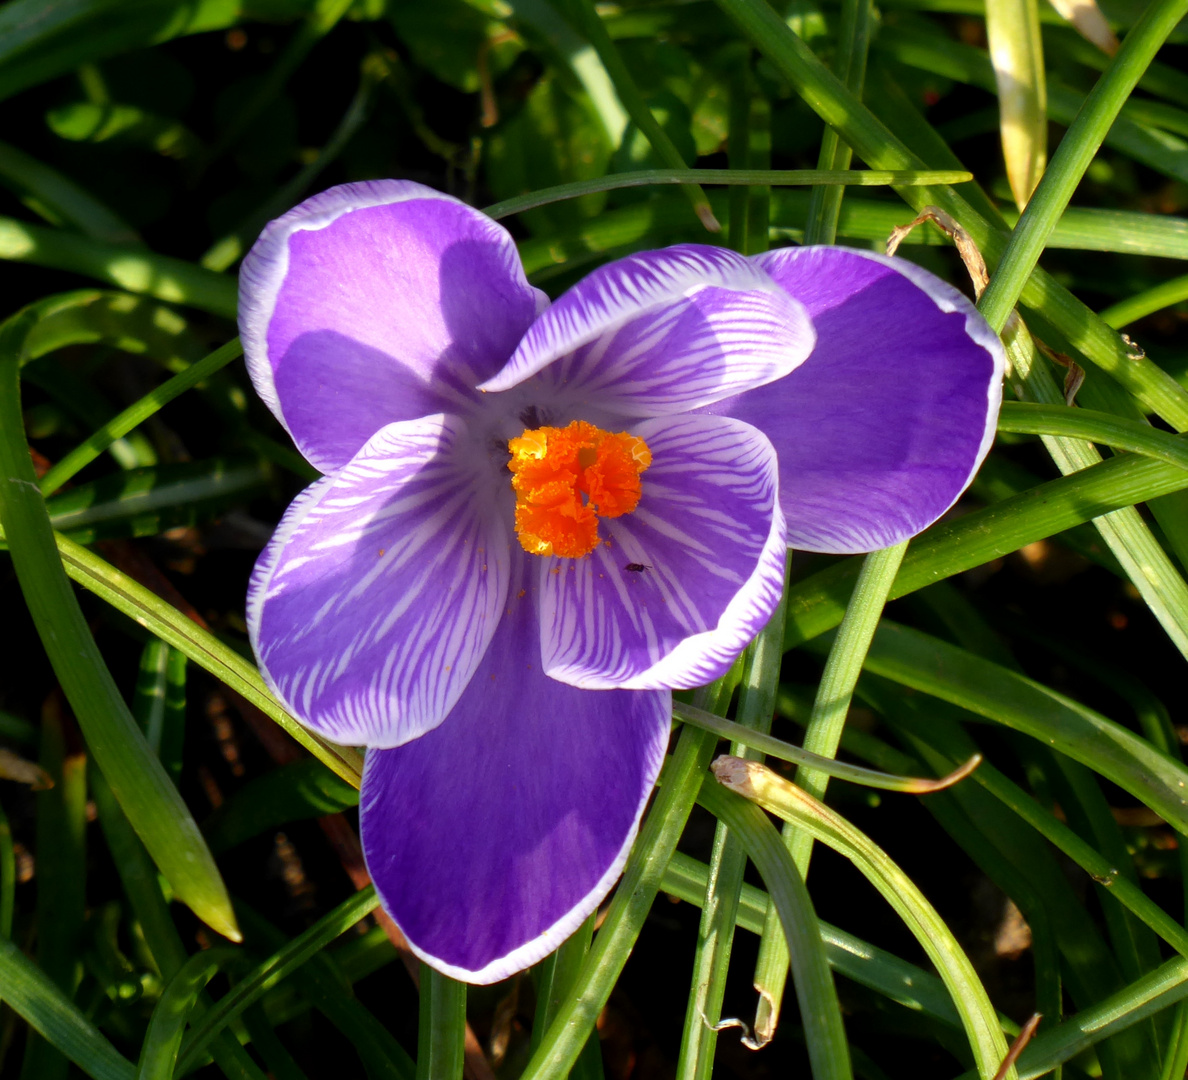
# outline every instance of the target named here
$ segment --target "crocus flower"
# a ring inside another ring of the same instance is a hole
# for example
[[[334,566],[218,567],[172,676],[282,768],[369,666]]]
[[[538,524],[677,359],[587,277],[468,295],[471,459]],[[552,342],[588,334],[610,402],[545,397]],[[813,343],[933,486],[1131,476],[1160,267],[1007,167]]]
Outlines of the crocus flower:
[[[368,747],[359,809],[363,846],[379,895],[417,954],[442,972],[473,982],[493,982],[548,955],[594,910],[618,877],[667,748],[672,689],[699,686],[720,675],[770,616],[779,595],[786,544],[832,553],[874,550],[921,531],[954,503],[988,450],[999,400],[1003,352],[996,336],[959,292],[904,261],[838,248],[787,249],[748,260],[726,249],[688,245],[633,255],[600,268],[552,303],[527,282],[509,233],[463,203],[411,182],[351,183],[314,197],[267,227],[241,269],[241,330],[255,387],[322,477],[295,500],[255,568],[247,605],[252,642],[268,685],[297,719],[334,741]]]

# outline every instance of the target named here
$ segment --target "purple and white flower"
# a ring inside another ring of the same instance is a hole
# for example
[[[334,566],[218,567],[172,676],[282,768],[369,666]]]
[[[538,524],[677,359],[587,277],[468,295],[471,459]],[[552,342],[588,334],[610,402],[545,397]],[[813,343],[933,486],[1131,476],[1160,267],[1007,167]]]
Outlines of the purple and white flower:
[[[620,873],[666,750],[673,690],[717,678],[768,619],[778,599],[786,544],[834,553],[875,550],[919,532],[953,505],[989,449],[999,402],[1003,355],[997,338],[962,294],[909,263],[842,248],[785,249],[749,260],[723,248],[687,245],[630,256],[600,268],[553,303],[527,283],[511,237],[501,226],[458,201],[411,182],[346,184],[309,200],[267,227],[241,269],[241,329],[253,384],[309,461],[326,474],[295,500],[257,564],[247,603],[252,642],[268,685],[297,719],[334,741],[368,746],[359,817],[368,866],[384,904],[418,955],[449,976],[491,983],[548,955],[596,908]],[[599,519],[596,546],[580,558],[536,554],[519,538],[508,442],[533,431],[561,429],[575,420],[644,444],[651,453],[633,511]]]

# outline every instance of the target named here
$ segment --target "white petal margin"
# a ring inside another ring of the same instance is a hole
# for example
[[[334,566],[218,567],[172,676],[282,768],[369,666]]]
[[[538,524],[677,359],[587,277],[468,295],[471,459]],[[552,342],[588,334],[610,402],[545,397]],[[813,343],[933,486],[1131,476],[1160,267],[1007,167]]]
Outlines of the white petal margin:
[[[277,389],[273,358],[269,356],[268,334],[279,296],[290,270],[290,240],[296,233],[320,231],[355,211],[415,201],[433,204],[449,204],[464,209],[472,226],[489,239],[493,251],[499,252],[503,263],[496,276],[534,296],[537,314],[549,306],[547,295],[527,284],[514,241],[501,225],[453,197],[412,181],[379,180],[342,184],[310,198],[266,226],[242,264],[239,277],[239,323],[247,367],[255,390],[285,428],[301,443],[290,427]],[[399,328],[399,312],[369,312],[370,319],[393,320]],[[413,249],[407,256],[413,260],[426,258],[424,252]],[[372,347],[379,347],[385,343],[376,339]],[[313,462],[327,472],[326,463]],[[376,237],[375,244],[383,243],[384,237]]]
[[[687,411],[785,376],[807,358],[816,340],[811,322],[802,306],[771,280],[757,263],[727,249],[693,245],[681,245],[657,251],[638,253],[599,268],[560,297],[536,319],[503,369],[479,388],[488,391],[506,390],[539,373],[559,393],[628,416],[647,416]]]
[[[652,448],[653,464],[642,476],[643,495],[635,513],[599,522],[604,542],[590,555],[578,560],[548,559],[541,569],[542,662],[548,675],[584,689],[681,689],[704,685],[721,675],[768,620],[779,600],[785,567],[785,519],[778,501],[778,462],[769,440],[756,428],[731,418],[693,415],[647,421],[631,428]]]
[[[509,552],[506,525],[473,478],[486,473],[466,460],[471,447],[463,422],[455,416],[440,415],[385,426],[341,471],[317,482],[293,503],[258,562],[248,590],[247,619],[251,641],[267,685],[301,722],[341,744],[386,747],[401,745],[438,725],[457,701],[481,661],[497,625],[508,588]]]
[[[473,983],[495,982],[551,954],[600,904],[623,869],[668,745],[672,696],[667,692],[583,691],[548,678],[540,668],[535,556],[512,552],[512,582],[503,621],[481,665],[454,711],[440,727],[395,750],[368,752],[360,798],[360,829],[366,863],[384,905],[420,958],[449,976]]]

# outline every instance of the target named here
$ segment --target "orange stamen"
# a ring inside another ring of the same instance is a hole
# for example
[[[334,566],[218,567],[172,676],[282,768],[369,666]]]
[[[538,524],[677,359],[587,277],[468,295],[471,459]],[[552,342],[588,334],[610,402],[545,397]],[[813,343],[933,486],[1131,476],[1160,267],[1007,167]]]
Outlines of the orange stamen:
[[[625,432],[609,433],[583,421],[574,421],[565,428],[545,427],[523,431],[522,435],[508,441],[516,500],[515,527],[524,550],[537,555],[579,558],[593,551],[598,543],[598,517],[617,517],[635,510],[641,495],[640,475],[651,463],[651,453],[643,439]]]

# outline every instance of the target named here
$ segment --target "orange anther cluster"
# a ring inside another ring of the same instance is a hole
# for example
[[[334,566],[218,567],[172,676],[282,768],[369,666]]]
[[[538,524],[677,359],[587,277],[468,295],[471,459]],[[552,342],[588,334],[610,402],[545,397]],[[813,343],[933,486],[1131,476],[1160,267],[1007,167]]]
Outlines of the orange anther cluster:
[[[537,555],[577,558],[593,552],[599,541],[597,527],[598,517],[615,517],[634,511],[641,495],[640,475],[651,463],[651,452],[642,438],[623,432],[611,434],[583,421],[574,421],[565,428],[545,427],[529,430],[509,441],[512,486],[516,493],[515,527],[524,550]]]

